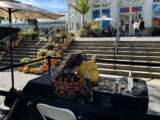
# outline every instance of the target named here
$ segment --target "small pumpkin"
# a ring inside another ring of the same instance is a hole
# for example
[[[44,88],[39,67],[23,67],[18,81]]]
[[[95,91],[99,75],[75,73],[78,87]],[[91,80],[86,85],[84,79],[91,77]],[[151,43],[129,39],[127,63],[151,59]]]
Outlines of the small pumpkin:
[[[34,67],[30,67],[32,68],[29,68],[29,72],[32,73],[34,73]]]
[[[75,37],[72,37],[72,41],[76,40],[75,39]]]
[[[49,67],[48,69],[48,65],[43,65],[44,69],[44,71],[48,71]]]
[[[58,48],[61,48],[62,46],[62,44],[56,44],[57,49]]]
[[[29,69],[27,67],[23,69],[24,74],[25,73],[28,73],[29,71]]]
[[[51,65],[54,66],[57,64],[57,60],[52,59],[51,61]]]
[[[23,65],[24,69],[25,68],[29,67],[27,65]]]
[[[70,45],[69,42],[65,42],[65,46],[68,47]]]
[[[19,67],[18,70],[20,72],[24,71],[23,70],[23,67]]]

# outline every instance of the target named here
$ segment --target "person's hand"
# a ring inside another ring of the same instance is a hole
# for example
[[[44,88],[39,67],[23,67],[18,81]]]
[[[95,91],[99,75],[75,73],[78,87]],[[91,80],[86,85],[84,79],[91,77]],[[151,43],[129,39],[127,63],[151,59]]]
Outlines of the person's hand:
[[[88,69],[85,74],[84,78],[90,79],[90,72],[89,74]]]

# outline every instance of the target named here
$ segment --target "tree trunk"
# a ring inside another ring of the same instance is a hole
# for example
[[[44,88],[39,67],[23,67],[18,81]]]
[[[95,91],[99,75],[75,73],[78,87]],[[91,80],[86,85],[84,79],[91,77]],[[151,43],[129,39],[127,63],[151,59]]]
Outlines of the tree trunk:
[[[83,25],[85,21],[84,20],[84,14],[82,15],[83,17],[83,23],[82,21]]]

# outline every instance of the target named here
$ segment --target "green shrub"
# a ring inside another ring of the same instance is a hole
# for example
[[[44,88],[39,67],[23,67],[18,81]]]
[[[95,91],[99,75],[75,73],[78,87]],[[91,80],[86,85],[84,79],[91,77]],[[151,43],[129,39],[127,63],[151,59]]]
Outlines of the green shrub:
[[[85,35],[83,34],[87,33],[87,30],[83,28],[80,28],[78,32],[80,36]]]

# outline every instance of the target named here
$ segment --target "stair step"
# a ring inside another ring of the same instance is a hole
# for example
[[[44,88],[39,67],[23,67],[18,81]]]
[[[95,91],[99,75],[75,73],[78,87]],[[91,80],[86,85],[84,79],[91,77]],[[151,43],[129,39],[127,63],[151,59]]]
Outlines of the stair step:
[[[139,56],[137,55],[141,56],[139,55],[146,56],[160,56],[160,52],[146,52],[132,51],[119,51],[118,50],[117,55],[134,55]],[[81,50],[82,52],[90,54],[103,54],[114,55],[114,52],[112,51],[108,51],[94,50]],[[66,51],[70,53],[71,52],[76,52],[80,50],[68,50]]]
[[[160,67],[155,67],[147,66],[143,66],[133,65],[135,66],[131,65],[127,65],[119,64],[115,64],[115,67],[114,64],[110,64],[102,63],[98,62],[100,63],[96,63],[98,67],[99,68],[114,69],[124,70],[137,71],[145,71],[156,72],[160,72]]]
[[[28,54],[30,55],[19,54],[21,55],[17,54],[13,54],[13,58],[17,58],[28,57],[35,58],[37,56],[34,54],[32,55]],[[9,57],[10,55],[11,54],[7,54],[6,57]]]
[[[135,77],[151,78],[160,78],[160,74],[157,72],[151,72],[137,71],[132,71],[132,76]],[[127,70],[119,70],[115,69],[117,70],[110,69],[98,68],[100,74],[106,74],[117,75],[124,76],[128,76],[129,71]]]
[[[156,52],[160,52],[160,48],[149,48],[135,47],[134,48],[128,47],[118,47],[118,51],[146,51],[150,52],[148,51]],[[109,50],[110,51],[114,49],[114,47],[95,47],[91,46],[93,47],[83,46],[71,46],[69,47],[71,51],[72,49],[77,50]]]

